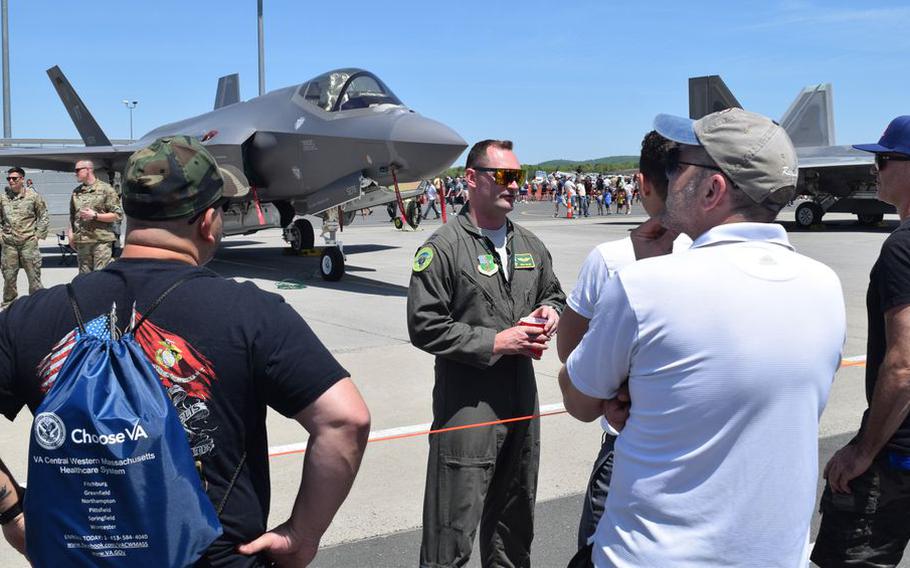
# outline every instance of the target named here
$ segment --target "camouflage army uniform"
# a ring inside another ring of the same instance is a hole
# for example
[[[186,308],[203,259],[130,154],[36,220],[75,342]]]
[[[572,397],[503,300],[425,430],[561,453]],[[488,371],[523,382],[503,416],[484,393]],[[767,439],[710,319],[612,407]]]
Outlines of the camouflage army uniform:
[[[123,215],[119,196],[109,184],[96,179],[92,185],[81,185],[74,189],[70,205],[70,220],[73,231],[73,245],[76,250],[80,274],[102,269],[109,264],[112,254],[112,244],[117,238],[113,231],[113,224],[94,220],[82,221],[77,215],[82,208],[89,208],[100,214],[115,213],[121,220]]]
[[[43,288],[40,275],[42,262],[38,241],[47,237],[49,221],[46,204],[43,198],[34,190],[25,188],[18,194],[8,187],[0,194],[0,228],[2,228],[2,251],[0,251],[0,268],[4,281],[2,308],[8,306],[17,296],[17,277],[20,268],[24,269],[28,280],[30,294]]]

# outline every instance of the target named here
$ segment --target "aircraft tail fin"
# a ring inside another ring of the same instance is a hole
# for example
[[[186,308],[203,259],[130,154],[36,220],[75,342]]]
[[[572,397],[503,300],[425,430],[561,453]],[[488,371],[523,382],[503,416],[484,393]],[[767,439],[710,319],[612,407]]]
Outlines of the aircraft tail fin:
[[[808,86],[803,89],[781,118],[780,124],[786,130],[795,147],[835,146],[835,137],[833,113],[833,91],[830,83]]]
[[[708,114],[729,108],[743,108],[718,74],[707,76],[689,78],[689,116],[693,119],[698,119]]]
[[[239,74],[235,74],[227,75],[219,78],[217,88],[214,104],[214,109],[218,109],[222,107],[240,102],[239,85]]]
[[[49,77],[86,146],[110,146],[111,142],[95,120],[58,66],[54,66],[46,71]]]

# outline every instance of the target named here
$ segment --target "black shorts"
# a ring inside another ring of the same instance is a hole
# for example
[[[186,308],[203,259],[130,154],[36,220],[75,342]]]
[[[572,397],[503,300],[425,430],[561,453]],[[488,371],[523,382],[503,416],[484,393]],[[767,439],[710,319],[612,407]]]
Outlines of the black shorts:
[[[867,471],[849,483],[852,494],[834,494],[827,483],[821,499],[820,510],[822,517],[820,529],[810,559],[821,568],[848,566],[863,566],[881,568],[897,566],[910,539],[910,471],[899,469],[891,465],[887,456],[884,452],[873,463]]]

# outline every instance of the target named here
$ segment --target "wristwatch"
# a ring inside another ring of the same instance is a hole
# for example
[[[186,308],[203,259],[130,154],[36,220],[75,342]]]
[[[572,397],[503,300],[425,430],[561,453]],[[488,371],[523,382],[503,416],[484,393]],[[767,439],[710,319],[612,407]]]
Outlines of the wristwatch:
[[[98,217],[98,213],[97,211],[93,211],[93,220],[96,221],[97,221]]]
[[[0,514],[0,525],[7,525],[20,515],[23,511],[21,501],[17,501],[17,503],[5,511]]]

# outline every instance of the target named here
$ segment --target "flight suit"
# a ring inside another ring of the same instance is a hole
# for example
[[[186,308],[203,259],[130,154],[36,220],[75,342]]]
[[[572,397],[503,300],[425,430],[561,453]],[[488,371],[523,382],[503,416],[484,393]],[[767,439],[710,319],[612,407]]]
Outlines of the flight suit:
[[[436,355],[433,397],[433,430],[537,414],[539,409],[532,359],[517,355],[493,356],[494,335],[517,324],[518,320],[544,304],[562,312],[566,298],[552,269],[551,257],[542,242],[524,228],[507,221],[508,266],[503,267],[493,245],[468,218],[466,207],[453,221],[436,231],[415,255],[408,296],[408,327],[412,345]],[[478,521],[481,525],[480,546],[483,566],[529,566],[539,457],[539,420],[525,421],[446,432],[430,436],[420,563],[422,567],[461,566],[468,562]]]
[[[117,238],[113,231],[113,223],[106,223],[95,220],[82,221],[78,216],[78,212],[85,207],[100,213],[114,213],[118,215],[118,222],[123,216],[119,195],[109,184],[96,179],[92,185],[80,185],[74,189],[70,204],[70,220],[73,231],[73,246],[76,250],[80,274],[102,269],[112,260],[112,244]]]
[[[24,270],[28,280],[30,294],[42,289],[41,274],[42,259],[38,241],[46,237],[48,232],[49,218],[45,201],[35,190],[25,188],[18,194],[8,187],[0,195],[0,229],[2,229],[2,250],[0,250],[0,268],[4,281],[2,308],[7,306],[17,298],[17,277],[20,268]]]

